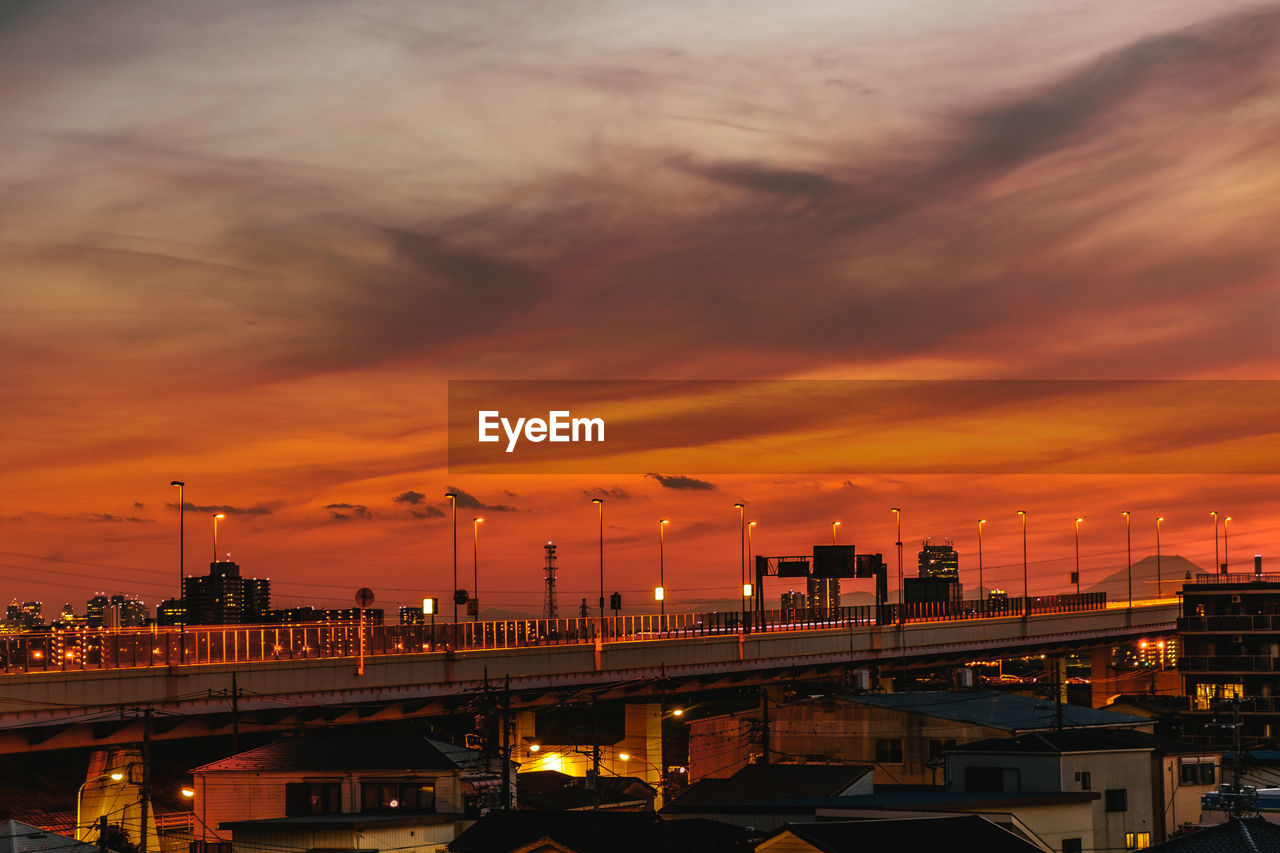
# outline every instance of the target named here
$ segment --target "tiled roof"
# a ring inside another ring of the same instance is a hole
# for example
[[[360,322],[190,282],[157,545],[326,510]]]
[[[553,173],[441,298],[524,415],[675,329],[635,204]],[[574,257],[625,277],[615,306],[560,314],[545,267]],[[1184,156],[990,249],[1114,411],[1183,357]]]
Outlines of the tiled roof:
[[[10,819],[0,822],[0,853],[66,853],[85,848],[85,844],[71,837],[50,832],[16,820]],[[92,847],[96,850],[96,844]]]
[[[1089,729],[1036,732],[1005,738],[994,738],[961,745],[954,748],[955,752],[993,752],[1060,753],[1097,751],[1134,750],[1152,751],[1162,755],[1197,753],[1212,753],[1216,750],[1195,745],[1185,741],[1129,730]]]
[[[482,766],[485,759],[482,752],[422,737],[367,736],[357,735],[344,737],[327,734],[322,736],[308,736],[287,738],[196,768],[193,772],[201,773],[235,771],[290,771],[323,772],[395,770],[415,771],[470,769]]]
[[[1056,707],[1052,701],[1003,692],[985,690],[981,691],[931,691],[842,696],[843,700],[1005,730],[1012,732],[1054,728]],[[1063,725],[1068,728],[1100,726],[1133,726],[1151,723],[1146,718],[1069,704],[1063,704]]]
[[[1253,853],[1280,853],[1280,827],[1259,817],[1242,819],[1232,818],[1229,822],[1175,838],[1149,848],[1150,851],[1162,853],[1235,853],[1239,851],[1249,851]]]
[[[554,771],[526,771],[517,775],[517,795],[520,808],[538,810],[569,810],[594,807],[595,803],[595,791],[586,784],[585,779]],[[624,803],[652,803],[656,793],[653,787],[635,777],[603,777],[601,781],[601,806],[614,806]]]
[[[450,843],[448,849],[454,853],[505,853],[542,838],[549,838],[566,848],[584,853],[728,853],[750,849],[745,845],[746,831],[742,828],[702,819],[664,821],[651,813],[586,811],[558,812],[522,811],[491,811]]]
[[[963,849],[980,850],[984,853],[1030,853],[1041,848],[979,816],[968,815],[907,819],[821,822],[809,824],[787,824],[770,838],[789,832],[825,853],[864,853],[869,850],[955,850],[963,843]]]
[[[668,807],[672,811],[702,810],[730,804],[763,804],[772,802],[837,797],[869,773],[872,767],[862,765],[810,764],[756,764],[745,766],[730,777],[703,779],[693,784]]]

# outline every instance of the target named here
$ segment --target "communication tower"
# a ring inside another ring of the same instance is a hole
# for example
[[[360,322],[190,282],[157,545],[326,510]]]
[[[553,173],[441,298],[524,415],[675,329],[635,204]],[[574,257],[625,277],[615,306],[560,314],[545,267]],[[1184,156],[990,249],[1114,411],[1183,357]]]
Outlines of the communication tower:
[[[545,589],[543,613],[543,619],[558,619],[558,609],[556,591],[556,546],[549,540],[544,547],[545,553]]]

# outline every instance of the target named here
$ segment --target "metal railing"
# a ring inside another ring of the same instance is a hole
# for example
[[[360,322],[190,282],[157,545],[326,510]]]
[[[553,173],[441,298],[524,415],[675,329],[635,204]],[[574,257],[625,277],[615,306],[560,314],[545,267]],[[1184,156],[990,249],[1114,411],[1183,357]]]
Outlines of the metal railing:
[[[362,632],[365,657],[442,653],[604,643],[658,641],[743,634],[770,633],[1016,617],[1028,614],[1099,611],[1107,608],[1104,594],[1083,594],[1010,599],[997,602],[983,600],[844,607],[828,612],[775,610],[762,613],[730,611],[575,618],[484,621],[450,623],[365,626]],[[361,653],[361,627],[352,623],[316,623],[113,629],[47,629],[0,636],[0,669],[5,673],[46,672],[305,660],[356,657]]]
[[[1237,572],[1227,574],[1197,573],[1195,577],[1195,584],[1202,585],[1260,583],[1280,583],[1280,574],[1274,573],[1255,574],[1251,572]]]
[[[1179,617],[1177,624],[1178,631],[1192,633],[1209,633],[1280,632],[1280,615],[1222,615]]]
[[[1280,658],[1267,655],[1217,655],[1213,656],[1185,656],[1178,659],[1178,669],[1183,672],[1228,673],[1269,672],[1280,672]]]

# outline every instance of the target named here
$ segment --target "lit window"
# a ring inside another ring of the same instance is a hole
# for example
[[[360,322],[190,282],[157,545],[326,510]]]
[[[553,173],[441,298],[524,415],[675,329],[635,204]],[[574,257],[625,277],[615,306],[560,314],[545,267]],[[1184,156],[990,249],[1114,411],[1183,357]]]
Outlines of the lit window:
[[[1126,849],[1142,849],[1150,846],[1150,832],[1140,832],[1138,833],[1126,833],[1125,840]]]

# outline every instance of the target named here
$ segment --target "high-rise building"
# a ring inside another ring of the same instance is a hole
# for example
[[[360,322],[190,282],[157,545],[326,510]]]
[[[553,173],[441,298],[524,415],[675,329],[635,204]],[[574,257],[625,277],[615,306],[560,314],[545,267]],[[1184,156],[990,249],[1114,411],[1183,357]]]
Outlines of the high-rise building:
[[[840,578],[811,577],[808,578],[807,593],[810,612],[815,619],[833,619],[838,615],[840,606]]]
[[[186,600],[170,598],[157,605],[156,621],[158,626],[181,626],[187,624],[186,617]]]
[[[317,623],[356,624],[360,621],[360,608],[356,607],[341,609],[325,609],[308,606],[277,609],[269,611],[265,620],[269,623]],[[365,625],[375,626],[384,624],[385,612],[382,608],[366,608],[364,614]],[[401,615],[406,610],[412,608],[402,608]]]
[[[947,540],[945,544],[933,545],[927,538],[923,543],[918,555],[918,578],[958,579],[958,555],[951,541]]]
[[[804,592],[800,592],[789,590],[781,594],[781,609],[783,613],[789,616],[794,616],[804,612],[806,608],[806,596]]]
[[[404,606],[399,609],[399,625],[421,625],[427,619],[421,607]]]
[[[145,603],[134,595],[116,594],[110,598],[110,606],[113,613],[112,621],[119,627],[140,627],[146,624],[148,615]]]
[[[88,600],[86,606],[86,622],[89,628],[102,628],[106,622],[106,615],[110,605],[110,598],[100,591]]]
[[[208,576],[191,576],[184,579],[184,596],[189,624],[253,624],[266,622],[270,605],[269,579],[241,577],[238,563],[227,560],[211,562]]]

